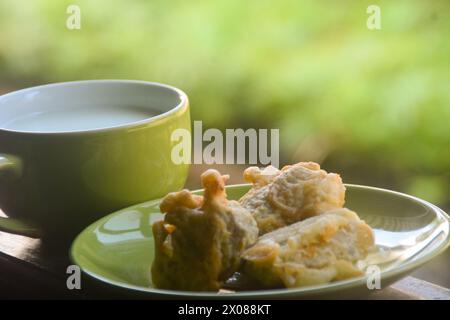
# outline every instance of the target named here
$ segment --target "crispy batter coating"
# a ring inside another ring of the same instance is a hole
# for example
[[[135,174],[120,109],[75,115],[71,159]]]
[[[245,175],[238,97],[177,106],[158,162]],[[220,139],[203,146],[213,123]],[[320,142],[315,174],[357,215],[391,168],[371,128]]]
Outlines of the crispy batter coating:
[[[187,190],[168,194],[160,204],[161,211],[166,213],[164,220],[153,224],[153,231],[155,243],[155,259],[152,266],[152,276],[153,282],[158,288],[193,291],[218,291],[223,283],[240,267],[240,255],[244,249],[253,244],[257,240],[258,232],[256,222],[250,213],[237,202],[227,200],[225,190],[225,182],[229,176],[223,176],[217,171],[211,169],[202,174],[201,178],[204,189],[204,196],[193,195]]]
[[[311,162],[301,162],[290,166],[286,166],[281,171],[273,167],[268,167],[262,170],[256,167],[250,167],[244,171],[244,178],[253,184],[252,189],[239,200],[242,206],[250,211],[256,219],[261,235],[312,216],[320,214],[329,210],[343,207],[345,200],[345,188],[339,175],[321,170],[318,164]]]
[[[356,266],[356,262],[366,257],[367,253],[374,246],[374,234],[370,227],[353,212],[345,208],[330,211],[318,216],[312,217],[261,236],[256,244],[246,250],[242,255],[244,262],[243,271],[264,287],[296,287],[327,283],[333,281],[361,275],[362,273]]]

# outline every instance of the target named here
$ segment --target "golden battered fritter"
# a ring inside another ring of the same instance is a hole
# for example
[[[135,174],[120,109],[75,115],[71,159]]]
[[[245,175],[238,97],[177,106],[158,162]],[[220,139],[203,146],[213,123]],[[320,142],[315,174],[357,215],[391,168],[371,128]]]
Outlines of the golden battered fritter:
[[[286,166],[281,171],[273,167],[268,167],[262,170],[256,167],[250,167],[244,171],[244,179],[253,184],[252,189],[239,200],[242,206],[251,212],[256,220],[261,234],[263,234],[333,209],[342,208],[345,201],[345,188],[339,175],[321,170],[318,164],[311,162],[301,162],[290,166]]]
[[[365,258],[368,252],[374,246],[374,234],[370,227],[353,212],[344,208],[330,211],[318,216],[312,217],[261,236],[255,245],[244,251],[242,255],[244,262],[243,272],[265,287],[296,287],[327,283],[333,281],[362,275],[361,271],[355,265],[357,261]]]
[[[204,196],[193,195],[187,190],[168,194],[160,205],[161,212],[167,213],[163,220],[153,224],[153,231],[155,243],[155,259],[152,266],[152,276],[153,282],[158,288],[195,291],[212,291],[219,290],[222,283],[228,279],[239,267],[241,254],[244,249],[256,242],[258,234],[257,224],[251,214],[236,201],[226,200],[225,183],[229,176],[221,176],[217,170],[207,170],[201,177],[204,190]]]

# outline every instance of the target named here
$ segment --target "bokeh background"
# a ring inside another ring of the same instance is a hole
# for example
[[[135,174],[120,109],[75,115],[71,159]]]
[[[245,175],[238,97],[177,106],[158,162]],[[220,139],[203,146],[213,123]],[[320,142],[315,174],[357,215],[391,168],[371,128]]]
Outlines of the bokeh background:
[[[48,0],[0,0],[0,93],[38,84],[83,79],[112,78],[138,79],[168,83],[182,88],[190,96],[193,120],[202,120],[205,128],[280,128],[280,164],[304,160],[319,161],[325,169],[341,173],[345,182],[380,186],[405,192],[427,199],[450,212],[450,2],[445,0],[334,1],[202,0],[191,1],[171,0],[95,0],[58,1]],[[369,30],[366,26],[367,8],[371,3],[381,6],[382,30]],[[71,3],[81,7],[81,30],[66,29],[67,8]],[[188,186],[198,186],[197,174],[203,168],[194,166]],[[241,168],[233,167],[224,170],[230,171],[236,181],[240,179]]]

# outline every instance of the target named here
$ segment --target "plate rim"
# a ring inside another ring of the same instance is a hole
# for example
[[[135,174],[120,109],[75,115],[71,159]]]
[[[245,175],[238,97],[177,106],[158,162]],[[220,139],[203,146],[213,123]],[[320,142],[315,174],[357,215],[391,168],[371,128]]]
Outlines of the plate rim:
[[[158,296],[164,298],[188,297],[193,298],[225,299],[230,298],[261,298],[271,296],[282,297],[298,295],[319,295],[357,287],[367,281],[367,275],[320,285],[311,286],[296,288],[285,288],[254,290],[226,293],[222,293],[202,291],[188,291],[172,290],[153,288],[148,288],[110,279],[91,271],[87,270],[80,265],[74,255],[74,251],[83,233],[93,226],[99,224],[102,220],[107,220],[125,210],[159,201],[163,198],[159,198],[135,204],[130,206],[113,212],[95,221],[83,229],[74,239],[69,249],[69,257],[72,263],[76,264],[83,273],[96,280],[119,289],[124,289],[146,295]],[[440,208],[433,204],[420,198],[404,193],[388,189],[371,186],[345,183],[345,187],[374,190],[388,193],[406,198],[420,203],[434,211],[436,215],[444,218],[449,227],[446,238],[440,243],[430,252],[417,260],[411,261],[389,270],[382,271],[381,278],[389,279],[399,275],[413,270],[421,266],[445,251],[450,245],[450,218],[448,214]],[[235,184],[226,186],[227,189],[232,188],[248,187],[252,184]],[[191,192],[201,192],[203,189],[198,189]]]

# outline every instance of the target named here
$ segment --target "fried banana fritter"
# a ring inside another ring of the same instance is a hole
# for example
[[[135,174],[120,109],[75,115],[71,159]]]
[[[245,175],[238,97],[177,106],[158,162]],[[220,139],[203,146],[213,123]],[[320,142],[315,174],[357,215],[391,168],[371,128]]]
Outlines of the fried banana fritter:
[[[261,236],[256,244],[246,250],[242,255],[244,261],[243,272],[254,279],[263,287],[296,287],[327,283],[333,281],[361,275],[363,273],[356,266],[356,262],[366,257],[367,253],[374,246],[374,234],[370,227],[353,212],[347,209],[343,208],[330,211],[318,216],[312,217]]]
[[[301,162],[293,165],[287,166],[280,170],[270,166],[262,170],[256,167],[250,167],[244,171],[244,179],[253,184],[252,189],[239,200],[242,206],[252,213],[257,222],[261,235],[285,226],[333,209],[342,208],[345,201],[345,188],[339,175],[321,170],[318,164],[311,162]]]
[[[153,283],[159,288],[193,291],[214,291],[219,290],[223,282],[227,280],[239,267],[241,261],[240,256],[243,250],[257,241],[258,231],[256,222],[250,213],[237,202],[227,200],[225,190],[225,182],[229,176],[222,176],[217,170],[209,170],[202,174],[201,178],[204,189],[204,196],[193,195],[187,190],[168,194],[163,200],[160,205],[161,212],[166,213],[164,220],[153,224],[153,231],[155,243],[155,259],[152,266],[152,275]]]

